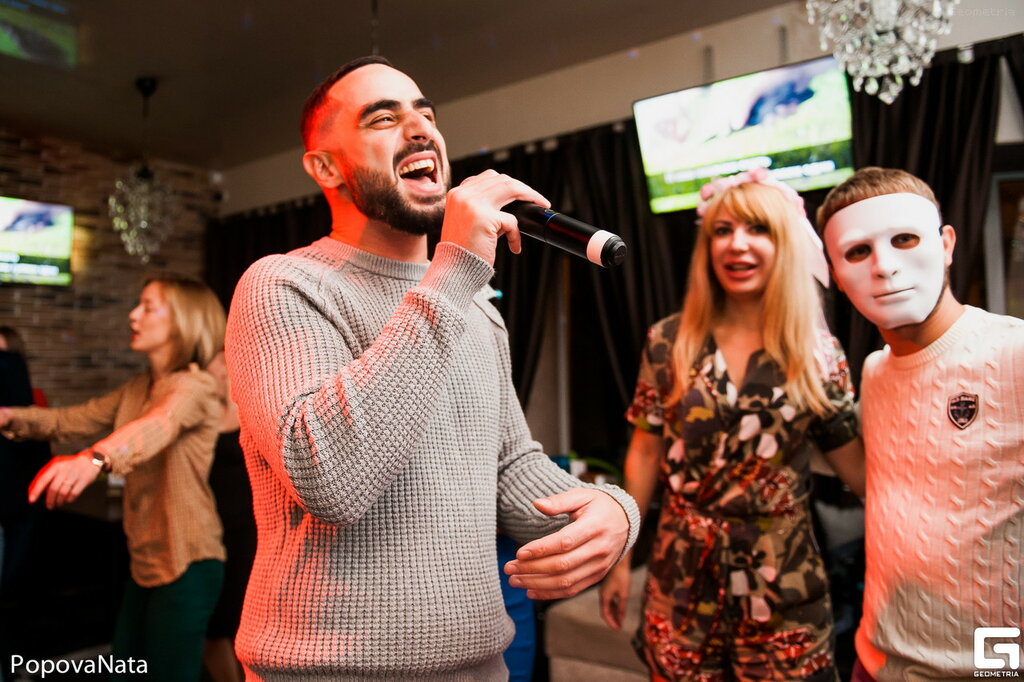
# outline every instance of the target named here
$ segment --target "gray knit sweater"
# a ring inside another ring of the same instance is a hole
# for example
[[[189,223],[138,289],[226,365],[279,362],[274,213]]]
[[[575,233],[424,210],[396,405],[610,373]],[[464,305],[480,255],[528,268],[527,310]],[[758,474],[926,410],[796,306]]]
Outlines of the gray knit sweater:
[[[514,633],[502,604],[495,547],[496,527],[524,542],[548,534],[570,521],[566,516],[550,519],[533,509],[532,500],[581,485],[551,462],[530,435],[512,386],[506,332],[500,316],[487,300],[487,283],[494,272],[486,262],[453,244],[441,243],[430,265],[391,261],[324,237],[306,248],[260,260],[245,273],[236,290],[228,323],[227,358],[253,492],[259,542],[237,639],[238,654],[249,671],[265,679],[489,679],[503,674],[499,657]],[[631,545],[640,526],[635,504],[622,490],[606,487],[629,515]]]

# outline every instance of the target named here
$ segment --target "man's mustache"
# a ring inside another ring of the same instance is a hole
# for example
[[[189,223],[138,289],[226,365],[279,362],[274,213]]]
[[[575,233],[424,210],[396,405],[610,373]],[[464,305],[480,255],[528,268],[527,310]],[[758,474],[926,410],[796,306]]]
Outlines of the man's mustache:
[[[439,162],[443,164],[445,160],[443,159],[440,151],[437,145],[434,141],[429,141],[425,142],[411,142],[407,144],[395,154],[393,163],[396,167],[402,159],[412,154],[427,151],[432,151],[438,156]]]

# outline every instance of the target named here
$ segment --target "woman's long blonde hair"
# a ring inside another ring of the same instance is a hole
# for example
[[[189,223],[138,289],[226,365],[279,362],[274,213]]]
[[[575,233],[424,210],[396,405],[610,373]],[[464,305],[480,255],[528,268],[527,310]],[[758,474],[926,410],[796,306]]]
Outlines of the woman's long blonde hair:
[[[689,272],[688,285],[682,308],[679,328],[672,350],[674,385],[667,401],[671,404],[678,402],[691,383],[690,368],[696,360],[713,325],[721,318],[725,304],[725,293],[712,269],[709,254],[712,231],[718,215],[724,210],[738,221],[767,226],[776,250],[774,264],[764,291],[761,320],[764,350],[786,375],[785,390],[797,409],[808,409],[818,415],[826,415],[834,410],[823,388],[824,369],[819,359],[822,318],[820,296],[811,274],[808,249],[812,247],[805,237],[797,210],[775,187],[755,182],[733,186],[712,199],[700,224]]]
[[[226,320],[224,309],[217,297],[207,285],[195,279],[175,273],[164,272],[148,276],[143,286],[154,282],[159,284],[170,311],[176,349],[169,371],[177,371],[187,368],[190,363],[195,363],[204,370],[213,358],[223,348]]]

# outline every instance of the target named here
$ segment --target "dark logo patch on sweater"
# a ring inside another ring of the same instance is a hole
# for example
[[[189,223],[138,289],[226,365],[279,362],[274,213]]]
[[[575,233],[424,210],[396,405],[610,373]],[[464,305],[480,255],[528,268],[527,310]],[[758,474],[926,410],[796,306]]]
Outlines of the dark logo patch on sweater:
[[[978,395],[963,392],[949,398],[947,402],[947,415],[955,426],[962,430],[968,427],[975,419],[978,413]]]

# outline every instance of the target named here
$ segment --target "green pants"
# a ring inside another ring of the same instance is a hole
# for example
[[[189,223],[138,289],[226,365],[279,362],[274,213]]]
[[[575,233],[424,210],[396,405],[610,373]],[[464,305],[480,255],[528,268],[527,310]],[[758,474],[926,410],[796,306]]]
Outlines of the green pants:
[[[120,660],[135,659],[134,669],[138,672],[140,659],[146,661],[146,679],[173,682],[194,682],[200,678],[206,626],[218,598],[223,580],[224,563],[215,559],[191,563],[183,575],[169,584],[151,588],[141,587],[131,579],[126,583],[113,641],[113,659]],[[141,679],[138,675],[115,675],[112,680]]]

